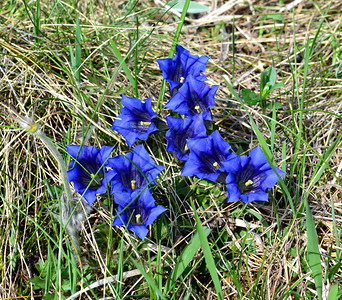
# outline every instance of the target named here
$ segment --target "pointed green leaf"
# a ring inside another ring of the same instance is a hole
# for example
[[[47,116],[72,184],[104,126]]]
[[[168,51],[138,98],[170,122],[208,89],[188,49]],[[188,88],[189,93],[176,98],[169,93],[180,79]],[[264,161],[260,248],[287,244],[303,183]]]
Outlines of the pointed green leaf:
[[[259,102],[260,98],[260,95],[257,94],[253,91],[249,89],[242,89],[241,94],[243,99],[247,104],[251,105],[255,105]]]

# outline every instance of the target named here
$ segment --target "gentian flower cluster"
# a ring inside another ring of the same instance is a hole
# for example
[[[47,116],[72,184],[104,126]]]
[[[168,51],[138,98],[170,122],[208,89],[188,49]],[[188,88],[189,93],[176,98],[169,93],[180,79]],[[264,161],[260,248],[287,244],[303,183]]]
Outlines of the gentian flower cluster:
[[[208,60],[207,56],[200,57],[192,55],[182,47],[177,45],[175,58],[161,59],[157,60],[162,71],[164,79],[170,84],[171,97],[164,107],[188,117],[184,119],[172,117],[167,117],[169,130],[166,134],[167,142],[167,150],[176,152],[179,159],[186,161],[181,174],[183,176],[196,176],[202,179],[208,179],[215,182],[221,175],[226,178],[228,193],[228,202],[238,201],[240,197],[246,203],[253,201],[268,201],[268,195],[266,189],[273,187],[284,173],[275,166],[273,170],[259,146],[250,151],[250,156],[239,156],[231,151],[231,146],[221,136],[217,130],[208,136],[203,121],[212,121],[211,109],[215,106],[215,95],[219,85],[210,87],[205,83],[206,77],[201,73],[205,71],[205,67]]]
[[[113,176],[111,193],[114,195],[114,201],[119,205],[117,215],[114,220],[113,224],[118,226],[127,225],[129,229],[136,233],[143,240],[148,232],[147,225],[152,224],[157,217],[167,209],[159,205],[157,206],[148,185],[154,185],[156,178],[164,168],[163,166],[156,166],[143,145],[139,145],[134,148],[132,152],[124,156],[120,155],[111,159],[108,164],[112,168]]]
[[[235,154],[232,150],[230,144],[222,138],[218,130],[214,131],[208,136],[206,124],[212,121],[211,108],[215,107],[215,95],[218,89],[218,85],[209,86],[205,83],[207,79],[204,73],[209,57],[203,56],[191,55],[189,51],[177,44],[175,58],[157,59],[165,80],[169,83],[171,97],[165,106],[176,113],[183,114],[183,118],[169,116],[165,118],[169,128],[166,134],[167,144],[167,150],[175,153],[179,159],[185,161],[181,176],[196,176],[202,179],[216,181],[220,178],[225,178],[228,191],[228,202],[235,202],[241,198],[245,203],[268,200],[268,194],[267,190],[273,187],[284,173],[276,167],[271,167],[260,147],[256,147],[249,152],[249,156]],[[167,210],[162,205],[156,205],[151,189],[158,175],[163,171],[164,167],[155,164],[143,145],[137,145],[131,152],[111,158],[113,147],[104,146],[100,149],[88,146],[68,145],[67,150],[72,158],[69,166],[68,177],[74,184],[75,190],[79,192],[90,205],[95,202],[97,194],[105,194],[109,183],[111,193],[118,208],[112,224],[118,226],[125,225],[142,239],[146,237],[148,230],[147,226],[152,224],[160,214]],[[158,130],[155,123],[157,117],[152,108],[152,102],[151,98],[143,100],[122,95],[122,108],[121,113],[114,121],[111,128],[121,133],[125,138],[130,149],[139,140],[146,140],[150,134]]]
[[[95,202],[97,194],[104,194],[107,190],[107,185],[111,183],[111,192],[114,196],[114,200],[118,205],[118,211],[113,224],[119,226],[125,224],[143,240],[148,232],[147,225],[152,224],[157,217],[167,209],[156,204],[148,185],[154,185],[156,178],[165,167],[160,166],[156,166],[143,145],[139,145],[126,155],[119,155],[109,159],[114,147],[104,146],[100,149],[88,146],[68,145],[66,150],[74,158],[70,163],[68,173],[68,178],[70,182],[74,182],[74,187],[76,191],[83,195],[84,199],[91,205]]]

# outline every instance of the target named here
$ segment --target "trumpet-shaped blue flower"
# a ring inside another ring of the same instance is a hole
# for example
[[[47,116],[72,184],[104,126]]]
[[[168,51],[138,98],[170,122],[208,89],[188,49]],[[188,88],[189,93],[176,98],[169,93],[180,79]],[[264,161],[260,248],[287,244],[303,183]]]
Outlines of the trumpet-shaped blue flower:
[[[138,139],[142,140],[146,140],[151,133],[158,130],[154,122],[156,118],[156,113],[153,111],[151,98],[143,100],[122,95],[122,103],[123,107],[120,115],[115,119],[111,128],[121,133],[125,138],[130,148]]]
[[[112,184],[111,193],[120,193],[124,192],[131,193],[135,190],[140,190],[146,186],[150,182],[154,185],[154,181],[159,174],[165,167],[158,165],[157,167],[148,153],[145,149],[143,145],[139,145],[134,148],[132,152],[126,154],[125,156],[121,155],[112,158],[108,161],[108,165],[112,168],[111,174],[115,174],[112,177]],[[146,180],[147,177],[148,183]]]
[[[183,168],[181,175],[184,176],[191,176],[195,175],[201,179],[207,178],[212,181],[216,181],[221,172],[225,172],[222,164],[225,160],[230,159],[237,155],[234,153],[230,152],[231,145],[222,138],[217,130],[209,136],[205,138],[201,138],[189,139],[187,142],[188,147],[190,150],[189,158],[186,162]]]
[[[185,160],[186,161],[189,157],[189,150],[187,144],[187,139],[196,138],[203,138],[207,136],[206,129],[203,118],[203,114],[201,113],[191,117],[184,119],[170,116],[166,117],[167,123],[170,129],[167,131],[166,136],[167,141],[168,141],[166,150],[170,151],[174,151],[177,153],[177,157],[181,160]]]
[[[278,174],[272,169],[265,156],[261,148],[259,146],[249,151],[249,157],[245,156],[237,156],[229,160],[222,163],[224,167],[225,171],[229,172],[226,178],[226,180],[228,191],[228,202],[233,202],[238,201],[240,197],[244,203],[249,203],[253,201],[268,201],[269,194],[265,190],[271,188],[278,182],[279,176],[283,176],[285,173],[278,168],[274,167]]]
[[[117,226],[126,225],[128,229],[134,232],[143,240],[146,236],[148,232],[147,226],[152,224],[156,219],[159,215],[166,211],[166,208],[160,205],[155,205],[155,200],[152,195],[149,189],[148,188],[144,189],[138,197],[139,191],[135,191],[129,195],[126,193],[116,193],[114,197],[115,202],[118,204],[117,215],[113,221],[113,225]]]
[[[113,150],[113,147],[104,146],[100,149],[91,146],[67,145],[67,151],[73,158],[70,163],[70,168],[67,172],[69,181],[74,183],[74,187],[77,192],[84,195],[84,198],[90,206],[96,199],[96,194],[104,194],[107,190],[107,182],[111,181],[112,175],[107,173],[104,168],[108,162],[107,160]],[[105,163],[105,166],[101,166]]]
[[[206,81],[207,79],[204,75],[200,74],[205,71],[207,62],[210,57],[206,56],[191,55],[189,51],[177,44],[176,49],[176,54],[173,58],[157,59],[159,66],[163,73],[163,77],[170,85],[171,96],[177,91],[177,87],[181,86],[187,79],[188,75],[192,75],[198,80],[202,81]]]
[[[196,79],[190,75],[187,80],[184,84],[173,97],[169,100],[165,106],[173,111],[189,116],[192,116],[201,112],[203,112],[203,120],[212,120],[210,108],[215,107],[215,94],[219,86],[214,84],[211,88],[203,82]]]

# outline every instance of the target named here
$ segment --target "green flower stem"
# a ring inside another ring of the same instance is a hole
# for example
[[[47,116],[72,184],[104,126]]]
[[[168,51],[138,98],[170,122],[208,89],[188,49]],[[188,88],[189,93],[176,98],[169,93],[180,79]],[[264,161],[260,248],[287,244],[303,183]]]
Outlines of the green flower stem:
[[[62,175],[62,179],[64,188],[64,193],[61,198],[60,209],[60,215],[59,215],[61,222],[69,234],[76,250],[74,254],[77,259],[77,253],[80,253],[80,244],[79,239],[78,230],[71,221],[71,217],[77,207],[73,208],[74,198],[70,188],[69,180],[68,180],[66,164],[57,148],[48,137],[44,134],[39,125],[40,124],[35,123],[33,119],[27,117],[23,117],[17,114],[16,118],[22,128],[27,131],[31,134],[39,138],[48,149],[58,164],[59,169],[59,173]]]
[[[62,175],[64,190],[66,194],[67,198],[68,206],[71,210],[70,206],[73,201],[73,195],[71,191],[67,174],[67,169],[65,163],[65,162],[62,157],[57,148],[45,134],[39,129],[34,133],[33,132],[34,135],[40,138],[40,139],[50,151],[57,162],[59,167],[60,174]]]

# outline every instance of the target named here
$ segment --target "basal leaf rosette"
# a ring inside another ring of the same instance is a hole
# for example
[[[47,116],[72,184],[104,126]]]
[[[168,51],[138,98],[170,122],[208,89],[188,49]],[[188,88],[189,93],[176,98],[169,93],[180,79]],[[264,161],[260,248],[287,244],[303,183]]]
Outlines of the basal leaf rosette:
[[[126,225],[128,229],[136,233],[143,241],[146,236],[148,232],[147,226],[152,224],[156,220],[158,216],[167,210],[167,209],[160,205],[155,205],[155,200],[152,195],[149,189],[147,188],[142,192],[138,190],[134,191],[130,194],[124,193],[116,193],[114,197],[115,202],[118,204],[117,215],[113,221],[113,225],[118,226]]]
[[[67,152],[73,158],[69,165],[70,168],[67,172],[68,178],[70,182],[74,182],[74,187],[76,191],[82,195],[84,194],[84,198],[91,206],[96,199],[96,195],[105,193],[107,190],[107,183],[112,179],[112,175],[106,172],[105,168],[108,162],[108,158],[112,152],[114,147],[103,146],[101,150],[94,146],[67,145]]]
[[[203,138],[207,136],[206,128],[204,122],[202,113],[184,119],[170,116],[166,117],[166,119],[169,129],[166,134],[167,144],[166,150],[176,152],[178,159],[186,161],[189,157],[189,153],[190,151],[187,145],[187,140],[193,138]]]
[[[215,105],[215,94],[219,86],[214,84],[211,88],[203,82],[196,79],[190,75],[187,80],[173,97],[164,106],[175,112],[188,116],[193,116],[197,114],[203,112],[203,120],[212,120],[210,108],[213,108]]]
[[[186,162],[184,166],[182,171],[181,176],[193,176],[195,175],[201,179],[208,179],[215,182],[220,174],[225,171],[222,163],[226,160],[230,159],[237,155],[230,151],[231,147],[228,142],[227,142],[221,137],[220,133],[216,129],[209,137],[203,138],[190,139],[186,142],[190,151],[189,158]]]
[[[112,182],[111,193],[131,193],[135,190],[140,190],[146,186],[150,182],[151,184],[155,184],[155,180],[164,167],[160,165],[156,165],[146,150],[143,145],[138,145],[130,152],[124,155],[120,155],[110,159],[108,162],[108,166],[112,168],[111,172],[112,176]],[[148,182],[146,180],[147,177]]]
[[[163,73],[163,78],[169,83],[170,87],[170,92],[172,96],[182,84],[187,81],[188,75],[191,75],[198,80],[202,81],[206,81],[208,79],[201,73],[205,71],[207,62],[210,58],[206,56],[191,55],[189,51],[178,44],[176,47],[176,53],[173,58],[157,59],[158,64],[160,69]]]
[[[249,156],[237,156],[222,163],[226,172],[228,173],[226,180],[228,191],[228,202],[233,202],[238,201],[240,197],[244,203],[249,203],[253,201],[268,201],[269,194],[266,190],[272,188],[279,180],[278,174],[281,178],[285,173],[277,167],[274,167],[276,172],[272,169],[265,156],[261,148],[258,146],[249,152]]]
[[[124,107],[122,108],[121,113],[114,121],[112,125],[111,129],[119,132],[125,137],[127,144],[131,147],[138,139],[142,140],[146,140],[151,133],[158,130],[158,129],[154,123],[156,119],[156,114],[152,108],[152,102],[151,98],[143,100],[122,95],[122,104]]]

